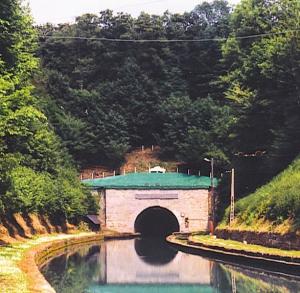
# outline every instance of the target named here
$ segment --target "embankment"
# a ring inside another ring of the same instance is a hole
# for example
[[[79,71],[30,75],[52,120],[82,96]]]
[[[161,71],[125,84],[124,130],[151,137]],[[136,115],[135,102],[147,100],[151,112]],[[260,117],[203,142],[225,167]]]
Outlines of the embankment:
[[[299,276],[300,260],[300,251],[287,250],[283,250],[275,248],[270,248],[262,246],[243,243],[237,241],[220,239],[214,236],[204,235],[193,235],[182,237],[179,235],[170,235],[167,239],[167,241],[179,249],[188,253],[196,254],[211,258],[221,262],[245,265],[252,267],[269,270],[275,273],[282,274],[291,274]]]
[[[35,235],[40,235],[56,233],[71,233],[76,231],[76,227],[72,225],[65,221],[60,221],[54,222],[50,220],[46,217],[41,215],[29,214],[16,214],[12,215],[0,216],[0,245],[5,245],[10,244],[30,238]]]
[[[58,255],[66,252],[66,250],[76,250],[79,246],[85,245],[100,244],[103,240],[110,239],[126,239],[131,238],[136,236],[135,234],[127,233],[119,233],[111,231],[105,231],[98,233],[88,233],[80,235],[72,235],[65,239],[55,240],[48,243],[43,244],[34,247],[26,251],[20,263],[20,267],[25,274],[27,278],[28,284],[28,292],[55,293],[55,291],[45,279],[41,273],[39,269],[47,262],[54,257]]]
[[[252,244],[259,245],[267,247],[276,248],[287,250],[300,250],[300,236],[296,232],[283,234],[267,232],[243,231],[236,230],[222,229],[216,229],[215,234],[217,238],[221,238],[227,240],[233,240],[241,242],[247,242],[248,244]]]
[[[45,262],[67,249],[74,249],[78,246],[85,244],[99,243],[103,238],[103,234],[96,234],[92,233],[85,235],[74,235],[69,238],[64,239],[60,240],[55,240],[48,243],[43,244],[34,247],[25,252],[19,266],[26,276],[27,282],[27,286],[28,292],[55,293],[55,291],[47,281],[41,273],[39,269]]]

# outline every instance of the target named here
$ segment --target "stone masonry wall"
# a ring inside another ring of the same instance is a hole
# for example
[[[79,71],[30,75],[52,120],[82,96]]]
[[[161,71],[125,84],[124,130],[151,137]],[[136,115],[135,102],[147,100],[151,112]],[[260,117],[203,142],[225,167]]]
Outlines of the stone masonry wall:
[[[215,233],[218,238],[235,240],[240,242],[247,241],[247,243],[252,244],[261,245],[269,247],[284,249],[291,250],[300,250],[300,236],[296,235],[296,233],[290,233],[282,235],[281,234],[264,232],[240,231],[216,229]]]
[[[203,230],[208,230],[208,190],[134,190],[117,190],[109,189],[105,191],[105,206],[103,206],[103,200],[101,200],[102,204],[101,208],[100,215],[105,213],[106,223],[106,228],[122,232],[134,232],[134,226],[137,216],[144,210],[150,207],[158,206],[170,210],[176,217],[180,226],[180,231],[185,232],[189,232]],[[178,194],[178,198],[174,199],[136,199],[136,194],[140,193],[147,194],[163,194],[174,193]],[[185,218],[189,219],[188,228],[186,225]]]

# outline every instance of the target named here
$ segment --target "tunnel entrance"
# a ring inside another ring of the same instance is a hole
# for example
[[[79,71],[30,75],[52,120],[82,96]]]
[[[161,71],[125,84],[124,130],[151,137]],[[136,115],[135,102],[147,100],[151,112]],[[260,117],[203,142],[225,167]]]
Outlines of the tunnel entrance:
[[[178,221],[176,217],[172,212],[167,209],[160,207],[156,206],[152,207],[146,209],[139,214],[136,219],[135,224],[135,232],[141,233],[142,237],[166,237],[166,236],[179,231],[179,225]]]

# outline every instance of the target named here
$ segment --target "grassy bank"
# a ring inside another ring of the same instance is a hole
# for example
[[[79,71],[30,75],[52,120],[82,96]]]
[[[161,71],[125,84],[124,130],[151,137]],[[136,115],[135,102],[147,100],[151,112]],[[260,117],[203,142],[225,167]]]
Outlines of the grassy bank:
[[[296,258],[300,260],[300,251],[292,250],[283,250],[275,248],[271,248],[258,245],[247,244],[240,242],[231,240],[227,240],[215,238],[208,235],[196,235],[189,237],[189,241],[200,244],[206,246],[212,246],[212,247],[243,252],[255,253],[260,254],[266,256],[275,256],[291,258],[295,259]]]
[[[232,229],[258,231],[269,231],[283,233],[291,232],[300,230],[300,157],[298,157],[288,168],[275,177],[267,184],[259,188],[252,194],[236,202],[235,211],[236,216],[235,223],[230,227],[228,227],[229,209],[226,210],[225,216],[222,222],[219,226],[220,229],[228,228]]]
[[[93,233],[80,232],[74,235],[60,234],[56,234],[44,236],[37,236],[23,241],[8,245],[4,246],[0,246],[0,287],[2,293],[30,293],[28,289],[28,281],[25,273],[21,269],[19,265],[26,252],[30,249],[34,247],[51,241],[67,239],[77,237],[81,237],[87,235],[92,235]]]

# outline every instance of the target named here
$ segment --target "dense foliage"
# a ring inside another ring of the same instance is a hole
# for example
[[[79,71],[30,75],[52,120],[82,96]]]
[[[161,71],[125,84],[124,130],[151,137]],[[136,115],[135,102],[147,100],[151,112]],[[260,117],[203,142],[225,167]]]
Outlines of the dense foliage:
[[[269,181],[275,175],[286,168],[300,154],[300,22],[300,2],[296,0],[280,0],[276,1],[254,0],[243,0],[232,13],[230,21],[231,30],[230,37],[222,47],[224,62],[231,65],[230,69],[226,75],[221,78],[226,85],[225,95],[231,108],[236,121],[231,129],[230,142],[232,152],[242,154],[232,158],[232,162],[236,169],[237,198],[243,195],[252,194],[237,203],[237,226],[245,224],[249,227],[264,221],[272,222],[276,225],[288,220],[293,225],[299,227],[299,159],[294,162],[287,170],[266,185],[256,190],[260,186]],[[272,34],[267,36],[243,39],[243,35]],[[228,210],[223,220],[228,223]],[[222,202],[229,201],[223,197]]]
[[[276,1],[256,0],[243,0],[236,8],[232,14],[230,20],[231,33],[229,40],[222,46],[224,62],[230,66],[230,71],[221,78],[226,86],[225,94],[234,113],[236,122],[232,130],[230,148],[232,153],[258,154],[265,152],[265,156],[257,157],[250,156],[234,159],[233,162],[237,169],[238,179],[238,190],[243,193],[252,191],[272,176],[283,169],[299,154],[300,146],[300,14],[300,2],[296,0],[280,0]],[[242,39],[244,35],[273,34],[268,36]]]
[[[241,224],[245,229],[245,226],[259,229],[258,225],[262,225],[263,222],[271,222],[275,227],[289,220],[293,226],[292,229],[299,229],[300,225],[300,158],[297,158],[288,168],[278,175],[267,184],[258,189],[252,194],[238,201],[236,205],[236,217],[235,226],[237,227]],[[223,222],[226,223],[229,216],[229,210],[227,210],[226,215]]]
[[[171,43],[144,42],[140,43],[101,41],[94,39],[71,39],[67,37],[83,37],[92,38],[164,40],[173,39],[192,39],[225,37],[229,34],[228,19],[230,9],[226,2],[217,0],[211,4],[205,3],[196,7],[192,12],[183,14],[171,14],[167,12],[160,16],[143,13],[136,18],[124,13],[113,14],[111,10],[103,11],[98,15],[87,14],[77,18],[74,24],[65,24],[57,26],[47,25],[40,27],[40,34],[48,36],[40,38],[40,54],[45,72],[45,78],[41,83],[52,98],[51,107],[46,105],[53,125],[76,160],[81,164],[101,162],[105,161],[111,164],[119,164],[129,147],[145,145],[159,144],[168,155],[175,156],[198,164],[205,155],[214,155],[223,159],[227,159],[224,148],[220,142],[222,136],[228,129],[231,121],[229,108],[223,108],[220,89],[215,89],[214,84],[225,69],[221,62],[221,46],[216,42],[194,43],[177,42]],[[188,150],[194,147],[193,154]]]
[[[162,104],[159,111],[162,123],[162,134],[159,140],[160,144],[168,153],[175,154],[180,158],[184,159],[188,163],[194,166],[198,164],[203,164],[204,157],[213,157],[222,162],[227,162],[226,152],[222,151],[226,148],[226,136],[233,122],[230,112],[230,108],[227,106],[220,107],[217,102],[210,97],[206,98],[200,98],[193,100],[188,97],[169,97]]]
[[[300,147],[299,59],[299,0],[268,1],[264,0],[243,0],[232,12],[225,0],[217,0],[211,3],[203,3],[189,13],[179,14],[165,13],[161,16],[142,14],[136,18],[124,13],[113,14],[112,10],[103,11],[98,15],[87,14],[77,18],[75,24],[47,25],[39,28],[40,34],[48,36],[40,39],[40,54],[46,77],[40,83],[52,97],[46,106],[50,120],[66,146],[79,164],[102,162],[119,164],[127,150],[133,146],[157,144],[161,146],[165,154],[198,166],[202,164],[205,157],[214,157],[219,165],[230,162],[236,169],[238,174],[237,189],[240,196],[245,195],[264,183],[284,168],[298,155]],[[77,39],[77,37],[118,39],[160,39],[209,39],[228,38],[224,41],[156,43],[152,42],[143,43],[100,41],[96,39]],[[248,38],[249,35],[263,35]]]
[[[64,215],[72,216],[87,210],[87,194],[76,180],[68,152],[79,166],[100,163],[120,166],[126,152],[132,147],[159,144],[165,154],[199,167],[205,157],[214,157],[220,172],[232,166],[236,168],[237,196],[241,197],[252,192],[286,167],[300,154],[300,3],[296,0],[244,0],[232,11],[225,0],[217,0],[196,6],[193,11],[182,14],[173,14],[166,12],[160,16],[142,13],[136,18],[124,13],[114,14],[111,10],[102,11],[99,15],[89,14],[79,16],[73,24],[45,25],[38,28],[39,44],[37,49],[35,32],[27,13],[21,8],[17,0],[3,0],[0,5],[0,101],[1,105],[0,140],[0,180],[2,209],[50,212],[58,213],[61,207]],[[268,201],[279,217],[296,219],[297,204],[281,207],[281,212]],[[38,59],[32,55],[37,50],[40,58],[43,72],[35,73],[33,88],[31,79],[38,66]],[[177,40],[207,40],[199,42],[153,42],[149,40]],[[228,204],[228,195],[222,192],[221,203]],[[131,42],[127,40],[148,40],[149,42]],[[116,39],[121,41],[104,40],[99,38]],[[295,196],[291,194],[290,199],[296,201]],[[25,176],[24,180],[20,180],[21,173]]]
[[[38,59],[33,55],[37,48],[36,33],[32,25],[31,18],[18,0],[5,0],[0,2],[0,214],[18,212],[37,212],[53,216],[58,216],[70,219],[87,212],[88,208],[93,208],[94,204],[90,195],[81,185],[66,153],[62,146],[60,141],[48,124],[47,117],[38,107],[41,97],[34,96],[34,88],[31,82],[31,78],[38,67]]]

